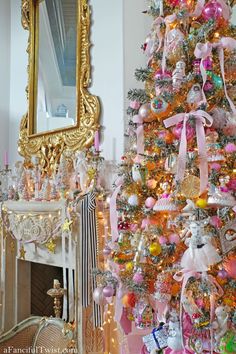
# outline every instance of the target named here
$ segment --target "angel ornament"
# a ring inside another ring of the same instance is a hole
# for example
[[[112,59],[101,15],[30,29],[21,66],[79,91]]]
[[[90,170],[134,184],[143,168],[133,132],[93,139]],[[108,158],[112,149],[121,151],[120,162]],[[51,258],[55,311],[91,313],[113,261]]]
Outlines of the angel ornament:
[[[186,65],[185,62],[181,61],[179,61],[176,63],[176,67],[174,71],[173,70],[172,79],[172,84],[173,88],[175,91],[179,91],[179,89],[180,89],[185,76],[185,69]]]
[[[203,222],[195,221],[191,221],[189,227],[189,231],[186,238],[185,243],[188,247],[188,248],[184,253],[181,260],[181,266],[183,270],[200,272],[204,272],[208,270],[209,266],[213,265],[221,261],[221,257],[218,254],[216,250],[211,243],[211,236],[204,233],[204,226]],[[192,236],[188,237],[189,233]]]

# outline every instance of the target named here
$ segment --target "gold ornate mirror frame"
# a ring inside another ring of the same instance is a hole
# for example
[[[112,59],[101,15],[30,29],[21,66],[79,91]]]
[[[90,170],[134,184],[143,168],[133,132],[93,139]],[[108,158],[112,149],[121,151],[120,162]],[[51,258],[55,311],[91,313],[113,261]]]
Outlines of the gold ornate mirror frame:
[[[99,127],[98,119],[100,111],[100,105],[97,97],[90,94],[87,90],[90,84],[90,55],[89,50],[90,44],[89,40],[90,26],[90,11],[87,0],[78,0],[78,23],[77,30],[79,33],[77,55],[77,76],[76,80],[77,100],[77,121],[75,126],[36,134],[32,134],[32,119],[34,119],[34,113],[35,78],[35,58],[37,54],[37,43],[35,43],[35,36],[37,16],[35,12],[37,0],[22,0],[22,24],[23,28],[29,31],[28,47],[27,50],[29,58],[28,65],[28,85],[26,89],[28,102],[28,111],[22,118],[20,126],[20,133],[18,145],[18,151],[26,160],[30,160],[34,155],[39,157],[44,167],[44,170],[49,172],[58,161],[62,152],[66,150],[74,151],[79,150],[92,145],[94,137],[94,133]]]

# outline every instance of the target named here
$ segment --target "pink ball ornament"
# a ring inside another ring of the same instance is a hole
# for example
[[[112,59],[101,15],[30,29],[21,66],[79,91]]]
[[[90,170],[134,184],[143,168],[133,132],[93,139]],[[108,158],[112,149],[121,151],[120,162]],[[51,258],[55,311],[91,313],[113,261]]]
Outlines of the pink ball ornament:
[[[178,140],[179,138],[180,140],[182,131],[183,125],[183,123],[181,122],[174,127],[172,131],[174,135]],[[186,126],[186,137],[188,141],[192,139],[193,138],[195,134],[195,130],[191,125],[187,123]]]
[[[162,236],[161,235],[158,239],[160,244],[163,245],[165,245],[167,242],[168,241],[166,237]]]
[[[233,143],[228,143],[225,147],[224,149],[226,153],[232,153],[236,152],[236,145]]]
[[[173,244],[174,242],[174,244],[178,244],[180,242],[180,238],[178,234],[174,234],[174,233],[170,235],[169,236],[169,242]]]
[[[173,74],[169,71],[164,71],[163,73],[162,69],[158,69],[155,73],[154,78],[156,80],[166,78],[170,78],[172,75]]]
[[[109,246],[105,246],[103,250],[103,255],[105,256],[109,256],[110,255],[112,250],[111,249]]]
[[[219,171],[221,169],[221,165],[218,163],[214,163],[210,164],[210,169],[212,170],[213,169],[217,171]]]
[[[234,279],[236,279],[236,256],[232,256],[231,258],[227,259],[224,263],[224,267],[226,271],[228,274],[228,276]]]
[[[213,62],[212,58],[208,56],[207,58],[202,61],[204,69],[209,71],[212,70],[213,66]]]
[[[212,91],[213,87],[214,87],[213,83],[209,82],[211,81],[206,81],[206,82],[203,88],[205,92],[206,91],[207,92]]]
[[[145,206],[150,209],[153,208],[156,202],[156,201],[157,200],[152,197],[148,197],[145,202]]]
[[[131,108],[136,110],[140,108],[141,105],[139,101],[135,100],[131,101],[130,102],[130,106]]]
[[[220,3],[214,0],[213,1],[209,1],[204,7],[202,13],[202,17],[207,21],[211,19],[217,20],[221,18],[223,15],[223,11],[222,7]]]
[[[218,273],[217,276],[222,279],[226,279],[228,276],[228,274],[226,270],[225,269],[221,269]]]
[[[133,281],[137,284],[141,284],[144,280],[143,274],[140,272],[136,272],[133,277]]]
[[[147,187],[152,190],[156,188],[157,185],[157,181],[154,179],[149,179],[146,183]]]
[[[151,107],[150,108],[150,103],[146,103],[142,105],[141,106],[139,110],[139,114],[143,119],[147,118],[150,113]]]
[[[93,298],[94,302],[98,305],[102,305],[106,304],[106,300],[103,293],[103,289],[102,287],[99,287],[95,288],[95,289],[93,293]]]
[[[114,295],[114,288],[112,286],[108,285],[107,286],[103,288],[103,293],[104,297],[110,297]]]

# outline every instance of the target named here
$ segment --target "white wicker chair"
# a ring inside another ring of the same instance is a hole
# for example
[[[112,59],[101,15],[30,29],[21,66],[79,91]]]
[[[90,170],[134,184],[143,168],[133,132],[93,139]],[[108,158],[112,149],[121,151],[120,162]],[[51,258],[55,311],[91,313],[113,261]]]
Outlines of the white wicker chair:
[[[33,353],[48,354],[57,354],[73,352],[72,346],[73,340],[73,333],[63,320],[56,318],[49,318],[33,316],[21,322],[0,337],[0,353],[7,354],[16,353],[16,352],[29,354]]]

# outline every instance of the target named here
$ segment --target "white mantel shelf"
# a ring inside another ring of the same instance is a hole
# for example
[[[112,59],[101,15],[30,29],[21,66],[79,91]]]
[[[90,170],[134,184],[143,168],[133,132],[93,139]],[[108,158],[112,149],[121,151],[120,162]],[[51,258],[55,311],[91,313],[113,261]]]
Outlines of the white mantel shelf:
[[[58,201],[33,201],[35,200],[30,201],[26,201],[22,200],[16,201],[9,200],[3,203],[3,206],[7,208],[9,211],[20,212],[18,213],[23,213],[28,212],[26,213],[33,212],[31,213],[37,212],[48,213],[60,210],[61,209],[65,206],[66,202],[66,199],[62,199]]]

